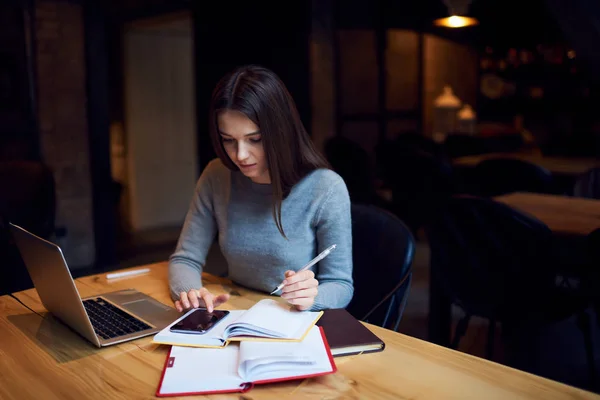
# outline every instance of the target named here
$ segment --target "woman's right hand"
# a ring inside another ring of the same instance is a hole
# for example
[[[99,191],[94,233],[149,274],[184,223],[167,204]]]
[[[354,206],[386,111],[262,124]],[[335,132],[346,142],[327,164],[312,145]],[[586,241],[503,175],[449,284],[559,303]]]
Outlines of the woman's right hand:
[[[187,292],[181,292],[179,300],[175,301],[175,306],[178,311],[181,312],[188,309],[193,308],[205,307],[208,312],[212,312],[215,308],[229,300],[229,294],[222,294],[215,296],[206,288],[203,287],[198,290],[194,288]]]

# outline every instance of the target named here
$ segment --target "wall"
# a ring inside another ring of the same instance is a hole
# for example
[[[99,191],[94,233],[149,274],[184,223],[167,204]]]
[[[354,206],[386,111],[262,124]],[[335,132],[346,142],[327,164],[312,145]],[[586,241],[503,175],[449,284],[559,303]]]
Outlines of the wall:
[[[42,158],[54,171],[56,183],[57,209],[56,226],[65,228],[66,236],[57,239],[63,250],[69,266],[73,268],[92,265],[95,259],[95,255],[90,168],[90,153],[88,143],[86,77],[83,11],[81,5],[63,1],[45,1],[37,0],[35,11],[36,29],[35,33],[37,66],[38,117],[40,126],[40,150]]]
[[[293,97],[302,120],[307,130],[311,130],[311,102],[310,59],[311,1],[273,2],[262,0],[248,2],[238,2],[234,8],[229,2],[192,2],[194,25],[195,64],[197,77],[196,82],[196,106],[198,122],[198,148],[201,170],[215,156],[208,133],[208,112],[211,93],[217,82],[224,74],[241,65],[252,63],[259,64],[271,69],[280,77]],[[227,16],[227,23],[216,17],[222,15]]]
[[[318,149],[322,150],[327,139],[335,135],[336,130],[335,111],[334,68],[333,37],[334,33],[332,12],[333,0],[312,0],[312,26],[310,40],[310,64],[312,128],[308,126],[312,138]]]
[[[125,96],[126,180],[123,184],[129,206],[130,228],[135,232],[158,228],[178,227],[182,225],[197,181],[196,124],[194,105],[194,94],[193,51],[191,21],[189,17],[176,15],[173,19],[165,18],[139,21],[126,27],[124,39],[125,82]]]
[[[363,29],[354,29],[352,30],[337,30],[336,34],[339,56],[339,71],[337,93],[339,99],[340,112],[343,118],[352,115],[376,115],[378,108],[378,70],[376,50],[376,35],[373,30]],[[372,154],[378,141],[378,124],[376,118],[357,118],[351,120],[346,118],[339,127],[343,136],[357,142]]]
[[[420,94],[419,69],[420,65],[419,54],[419,34],[415,31],[396,29],[388,29],[387,34],[387,44],[385,56],[386,64],[386,109],[391,111],[408,112],[421,109]],[[416,131],[418,127],[418,120],[413,118],[390,118],[387,123],[386,138],[393,139],[399,135],[408,131]]]
[[[26,57],[27,48],[29,43],[25,39],[30,28],[29,19],[29,13],[25,12],[17,2],[3,1],[0,5],[0,140],[0,159],[17,158],[35,158],[37,147],[32,115],[32,102],[30,96],[30,83],[29,64]]]
[[[339,49],[339,68],[340,72],[338,93],[342,115],[348,117],[341,126],[342,135],[360,144],[372,155],[379,140],[377,114],[379,110],[379,101],[377,43],[376,31],[372,29],[340,29],[336,32]],[[395,116],[386,117],[386,137],[392,138],[404,131],[416,130],[419,122],[410,115],[420,109],[419,78],[419,38],[417,32],[390,28],[386,33],[385,64],[385,111],[392,115],[405,113],[407,117]]]
[[[469,104],[476,110],[476,102],[479,81],[478,72],[478,57],[476,52],[473,48],[463,45],[432,35],[425,35],[424,40],[424,94],[423,98],[424,126],[424,134],[428,136],[432,134],[433,106],[435,98],[441,94],[445,85],[451,86],[455,94],[463,103]]]

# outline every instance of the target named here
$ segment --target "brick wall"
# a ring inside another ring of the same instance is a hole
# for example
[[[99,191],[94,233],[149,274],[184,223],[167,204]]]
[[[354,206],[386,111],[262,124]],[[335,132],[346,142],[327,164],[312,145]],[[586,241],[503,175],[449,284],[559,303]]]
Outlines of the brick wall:
[[[40,127],[40,143],[42,158],[54,171],[56,183],[57,207],[57,227],[66,227],[66,235],[57,239],[63,250],[70,267],[80,267],[92,265],[95,259],[90,170],[90,158],[86,109],[86,78],[84,40],[83,11],[81,5],[62,1],[47,1],[37,0],[35,8],[38,94],[38,115]]]

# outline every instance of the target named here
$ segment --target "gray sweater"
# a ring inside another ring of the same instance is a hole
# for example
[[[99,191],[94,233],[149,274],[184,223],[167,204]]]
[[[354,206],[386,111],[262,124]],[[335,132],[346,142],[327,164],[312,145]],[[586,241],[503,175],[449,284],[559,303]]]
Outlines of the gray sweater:
[[[198,181],[175,252],[169,259],[169,276],[171,295],[178,300],[180,292],[201,288],[201,273],[210,247],[217,235],[220,248],[227,262],[229,278],[238,284],[260,291],[269,292],[283,281],[285,270],[297,270],[330,245],[336,244],[337,248],[312,268],[319,283],[318,292],[311,310],[342,308],[348,305],[353,295],[352,266],[352,245],[350,201],[346,185],[340,176],[328,169],[320,169],[312,172],[295,185],[282,204],[282,224],[287,240],[278,231],[272,213],[271,185],[254,183],[240,172],[233,172],[224,166],[219,159],[215,159],[206,167]]]

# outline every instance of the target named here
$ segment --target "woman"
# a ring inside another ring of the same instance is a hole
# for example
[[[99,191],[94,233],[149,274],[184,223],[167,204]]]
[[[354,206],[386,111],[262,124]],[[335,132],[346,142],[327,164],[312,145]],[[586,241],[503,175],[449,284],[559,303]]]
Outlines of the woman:
[[[245,66],[223,77],[213,92],[210,110],[210,134],[218,159],[212,160],[201,174],[175,251],[169,260],[169,277],[172,296],[179,311],[193,307],[205,306],[210,312],[229,298],[227,294],[215,296],[202,286],[201,275],[208,251],[216,235],[223,254],[227,261],[229,276],[234,282],[256,290],[269,292],[284,280],[285,285],[279,294],[299,310],[315,310],[346,307],[353,295],[351,217],[348,191],[341,177],[329,169],[327,163],[314,147],[301,122],[294,103],[284,85],[272,71],[258,66]],[[294,273],[333,243],[337,248],[310,270]]]

